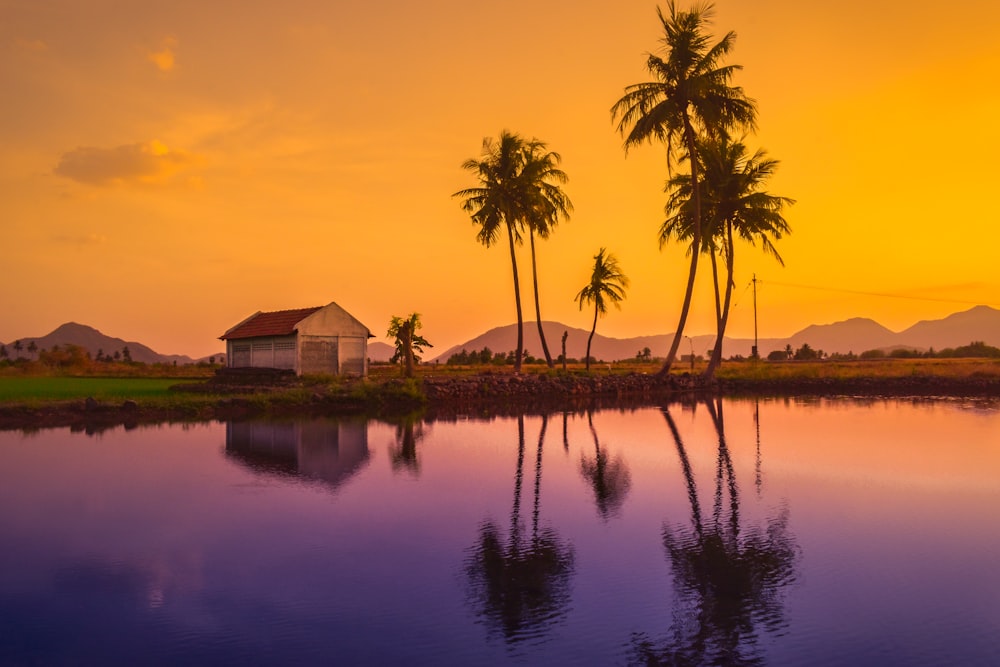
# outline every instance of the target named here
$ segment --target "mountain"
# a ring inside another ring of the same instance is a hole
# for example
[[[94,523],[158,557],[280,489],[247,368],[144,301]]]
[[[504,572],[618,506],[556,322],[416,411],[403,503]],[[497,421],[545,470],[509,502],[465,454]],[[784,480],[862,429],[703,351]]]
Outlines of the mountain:
[[[853,318],[843,321],[822,325],[811,325],[789,337],[786,344],[791,344],[794,350],[799,348],[807,342],[813,349],[822,350],[826,352],[859,353],[867,350],[898,345],[897,334],[873,320],[865,318]]]
[[[107,336],[93,327],[70,322],[58,327],[50,333],[41,337],[19,339],[24,347],[20,356],[33,357],[27,353],[27,348],[32,341],[40,349],[50,349],[54,346],[70,344],[77,345],[87,350],[95,358],[99,349],[106,355],[113,355],[116,351],[121,352],[124,347],[128,346],[131,357],[134,361],[148,363],[168,363],[188,364],[196,361],[185,355],[163,355],[140,343]],[[16,355],[11,345],[7,343],[8,353],[12,356]]]
[[[654,355],[665,355],[671,340],[667,335],[642,336],[623,339],[607,337],[596,332],[591,347],[591,356],[597,359],[612,360],[634,358],[644,347],[649,347]],[[443,362],[460,350],[477,351],[487,347],[494,352],[506,352],[516,349],[516,323],[492,329],[460,345],[453,346],[430,361]],[[552,358],[556,359],[562,352],[562,334],[567,333],[566,353],[569,358],[585,358],[587,341],[591,331],[543,320],[543,328]],[[532,321],[524,323],[524,347],[533,357],[544,358],[536,323]],[[694,336],[695,352],[702,351],[714,340],[714,336]]]
[[[901,332],[894,332],[871,319],[858,318],[822,325],[811,325],[786,338],[761,338],[758,343],[760,355],[765,357],[774,350],[783,350],[790,344],[794,350],[807,343],[813,348],[829,353],[858,353],[873,349],[914,348],[920,349],[956,347],[980,340],[989,345],[1000,347],[1000,310],[984,306],[978,306],[967,311],[954,314],[940,320],[922,321]],[[652,335],[618,339],[595,333],[591,353],[594,358],[608,361],[634,358],[643,348],[649,347],[653,356],[666,357],[673,334]],[[459,345],[453,346],[430,361],[443,362],[460,350],[477,351],[487,346],[494,352],[506,352],[516,349],[516,324],[492,329]],[[583,359],[589,330],[570,327],[548,320],[543,326],[553,360],[561,354],[561,335],[567,331],[567,357]],[[715,335],[697,335],[684,338],[678,354],[706,355],[715,341]],[[753,339],[725,337],[723,346],[724,356],[751,356]],[[533,356],[542,357],[542,351],[535,321],[524,323],[524,346]]]
[[[956,347],[966,345],[973,341],[982,341],[989,345],[1000,347],[1000,310],[981,305],[966,311],[953,314],[940,320],[929,320],[921,321],[899,333],[900,344],[921,348],[933,348],[937,350],[947,347]]]
[[[392,346],[382,342],[369,342],[367,348],[368,358],[374,362],[388,362],[395,352],[395,348]]]

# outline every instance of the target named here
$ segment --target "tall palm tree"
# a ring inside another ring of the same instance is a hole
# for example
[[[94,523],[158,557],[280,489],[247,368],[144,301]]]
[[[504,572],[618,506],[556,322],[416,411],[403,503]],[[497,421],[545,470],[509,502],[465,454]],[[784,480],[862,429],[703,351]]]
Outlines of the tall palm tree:
[[[782,213],[785,207],[794,204],[794,199],[770,194],[763,189],[779,165],[779,161],[768,157],[766,151],[759,149],[749,156],[743,142],[731,142],[724,138],[709,143],[705,151],[706,183],[714,184],[708,188],[714,201],[714,219],[712,229],[721,239],[727,274],[725,296],[721,311],[717,313],[717,339],[704,377],[711,378],[721,361],[723,339],[728,321],[734,284],[735,236],[755,247],[758,243],[765,253],[771,255],[783,267],[784,263],[773,242],[791,231]],[[716,276],[715,287],[717,303],[719,288]]]
[[[737,127],[752,129],[755,125],[756,105],[740,88],[731,85],[733,74],[741,66],[720,64],[732,49],[737,35],[731,31],[713,45],[706,29],[714,13],[711,4],[701,4],[688,11],[679,11],[673,0],[668,0],[666,15],[657,7],[657,13],[664,32],[662,43],[665,59],[649,53],[646,67],[654,80],[627,86],[624,94],[611,109],[612,117],[618,120],[618,131],[624,138],[625,150],[648,141],[660,141],[666,145],[668,172],[673,173],[673,157],[679,149],[694,155],[697,133],[717,136]],[[690,307],[697,269],[699,252],[692,252],[685,295],[677,328],[661,374],[666,376],[675,360]],[[700,181],[697,160],[690,160],[690,180],[696,184]],[[701,220],[700,190],[694,187],[695,219]],[[694,228],[693,247],[701,247],[700,228]]]
[[[693,472],[678,430],[667,408],[663,412],[677,448],[690,500],[692,513],[690,527],[663,525],[663,542],[672,572],[678,608],[673,626],[663,642],[658,643],[643,635],[632,636],[632,662],[643,664],[697,664],[764,665],[765,657],[760,645],[763,632],[774,635],[785,631],[784,592],[797,578],[800,549],[788,526],[789,512],[786,508],[767,521],[766,527],[744,527],[741,517],[740,496],[731,454],[726,441],[721,399],[715,405],[706,401],[718,438],[714,500],[711,517],[703,516]],[[723,505],[728,493],[728,511]]]
[[[480,158],[471,158],[463,163],[463,168],[474,173],[479,181],[479,186],[458,191],[452,196],[462,198],[462,209],[469,213],[474,224],[480,227],[476,238],[488,248],[498,242],[503,230],[506,231],[511,259],[517,319],[517,348],[514,363],[514,371],[520,373],[523,353],[523,318],[515,246],[522,241],[519,226],[525,218],[529,203],[526,198],[521,177],[525,158],[525,142],[519,134],[503,130],[496,141],[489,137],[484,138]]]
[[[721,361],[723,340],[728,321],[732,296],[736,237],[752,245],[760,244],[765,253],[771,255],[783,266],[783,261],[773,243],[791,230],[782,214],[784,207],[794,203],[793,199],[772,195],[763,190],[766,182],[776,171],[779,161],[769,158],[762,148],[749,155],[743,141],[733,141],[724,136],[716,139],[703,138],[698,141],[698,152],[703,178],[699,188],[702,192],[701,252],[711,255],[717,327],[716,342],[704,377],[710,379]],[[695,231],[693,197],[690,176],[680,175],[669,180],[667,188],[670,193],[667,208],[668,217],[659,231],[661,247],[670,236],[693,240]],[[722,256],[726,269],[725,297],[721,298],[716,255]]]
[[[579,291],[574,300],[578,302],[581,311],[585,303],[593,303],[595,310],[594,319],[591,332],[588,338],[586,357],[586,370],[589,372],[591,344],[596,328],[598,316],[606,313],[609,302],[620,308],[620,303],[625,297],[625,288],[629,286],[629,281],[620,268],[614,255],[606,252],[606,248],[601,248],[598,254],[594,256],[594,263],[589,283]]]
[[[543,448],[547,425],[547,416],[543,414],[535,462],[534,499],[530,538],[525,539],[521,511],[525,450],[524,417],[518,414],[518,453],[509,533],[505,540],[499,527],[491,519],[481,524],[475,545],[465,567],[470,584],[470,596],[479,614],[490,630],[499,634],[511,645],[524,641],[537,641],[568,612],[574,568],[573,545],[562,540],[553,528],[540,528],[540,503]]]
[[[535,244],[535,236],[546,240],[559,219],[568,219],[573,205],[559,185],[568,182],[568,177],[558,166],[562,159],[558,153],[546,150],[546,144],[535,139],[525,144],[525,162],[522,173],[522,178],[525,187],[532,196],[533,203],[524,222],[528,228],[532,263],[532,275],[537,327],[544,356],[549,368],[554,368],[554,363],[548,348],[543,329],[540,311]]]

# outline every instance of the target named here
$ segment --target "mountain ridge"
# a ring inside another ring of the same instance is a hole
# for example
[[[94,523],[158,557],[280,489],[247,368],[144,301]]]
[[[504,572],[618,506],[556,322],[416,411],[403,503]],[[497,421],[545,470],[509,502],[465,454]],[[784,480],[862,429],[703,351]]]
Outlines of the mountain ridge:
[[[859,353],[872,349],[916,349],[921,351],[961,346],[980,340],[989,345],[1000,347],[1000,310],[982,305],[936,320],[923,320],[899,332],[894,332],[873,319],[857,317],[831,323],[810,325],[785,338],[759,338],[758,345],[760,355],[765,357],[774,350],[783,350],[790,344],[795,350],[807,343],[814,349],[830,353]],[[645,347],[649,347],[653,356],[665,357],[674,333],[620,338],[607,337],[598,332],[594,336],[591,354],[594,358],[609,361],[633,358]],[[487,347],[496,352],[508,352],[516,347],[516,324],[493,328],[465,342],[451,347],[433,358],[431,362],[444,362],[452,355],[464,349],[469,352]],[[561,338],[563,331],[568,332],[567,357],[583,359],[590,331],[543,320],[543,328],[553,360],[561,354]],[[715,335],[697,335],[684,338],[678,354],[706,355],[715,341]],[[723,345],[724,356],[751,356],[753,339],[726,336]],[[526,321],[524,325],[525,347],[533,356],[540,357],[542,351],[535,321]]]
[[[810,325],[785,338],[761,338],[758,343],[761,357],[790,345],[795,349],[808,342],[810,347],[830,353],[858,353],[871,349],[940,349],[965,345],[976,340],[1000,348],[1000,311],[984,304],[934,320],[922,320],[899,332],[894,332],[872,319],[857,317],[831,323]],[[38,357],[25,352],[31,341],[40,349],[51,349],[52,345],[78,344],[95,357],[98,349],[109,355],[128,346],[132,359],[146,363],[194,363],[201,360],[185,355],[162,354],[139,342],[109,336],[88,325],[68,321],[44,336],[21,338],[21,357]],[[619,338],[605,336],[598,332],[594,337],[591,353],[594,358],[610,361],[633,358],[648,346],[653,356],[664,357],[674,334],[658,334]],[[496,352],[508,352],[516,347],[516,325],[510,324],[492,328],[465,342],[448,348],[428,361],[444,362],[452,355],[464,349],[469,352],[487,347]],[[583,359],[590,331],[553,321],[543,321],[543,327],[552,357],[557,358],[561,353],[562,332],[567,332],[567,357]],[[714,335],[685,336],[679,354],[706,355],[716,339]],[[724,356],[751,356],[753,339],[727,337],[723,346]],[[534,357],[543,356],[535,321],[524,322],[525,347]],[[374,361],[387,361],[393,351],[392,345],[374,341],[370,345],[370,358]],[[11,341],[5,343],[10,357],[16,357]]]

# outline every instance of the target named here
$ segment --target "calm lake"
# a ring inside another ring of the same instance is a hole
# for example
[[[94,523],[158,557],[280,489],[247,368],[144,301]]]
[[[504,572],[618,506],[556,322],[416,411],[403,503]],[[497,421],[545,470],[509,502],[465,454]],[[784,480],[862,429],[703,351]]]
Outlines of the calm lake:
[[[0,665],[183,665],[326,664],[349,665],[702,665],[1000,665],[1000,403],[985,401],[763,399],[454,421],[288,420],[119,428],[91,434],[64,429],[0,433]]]

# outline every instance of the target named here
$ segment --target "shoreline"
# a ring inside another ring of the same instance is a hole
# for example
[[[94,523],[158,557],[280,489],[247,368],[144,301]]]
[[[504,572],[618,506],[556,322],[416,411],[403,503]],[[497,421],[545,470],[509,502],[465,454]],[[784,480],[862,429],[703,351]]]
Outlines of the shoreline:
[[[949,377],[929,375],[879,377],[865,376],[838,378],[721,378],[705,384],[700,378],[683,372],[661,380],[652,374],[634,373],[619,375],[568,375],[483,373],[463,376],[428,376],[415,380],[390,379],[375,383],[360,381],[331,388],[321,385],[233,386],[212,382],[177,386],[177,401],[170,403],[133,401],[99,401],[92,398],[36,404],[0,404],[0,430],[35,430],[64,427],[93,433],[119,426],[130,428],[149,424],[270,418],[359,416],[390,420],[418,416],[429,419],[486,418],[520,413],[652,406],[713,396],[733,398],[760,397],[791,398],[843,397],[848,398],[1000,398],[1000,376]]]

